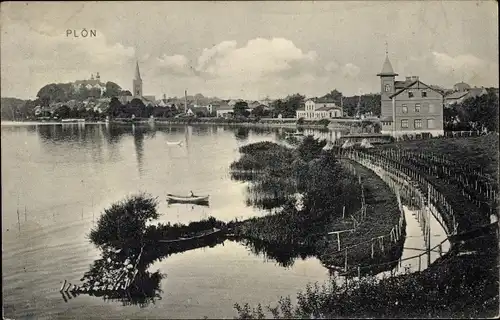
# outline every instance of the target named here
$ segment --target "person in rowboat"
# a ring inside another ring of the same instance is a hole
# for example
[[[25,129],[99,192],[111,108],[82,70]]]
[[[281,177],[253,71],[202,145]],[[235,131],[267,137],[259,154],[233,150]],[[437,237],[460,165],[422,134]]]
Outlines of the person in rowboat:
[[[191,197],[195,197],[194,193],[191,191],[190,192]]]

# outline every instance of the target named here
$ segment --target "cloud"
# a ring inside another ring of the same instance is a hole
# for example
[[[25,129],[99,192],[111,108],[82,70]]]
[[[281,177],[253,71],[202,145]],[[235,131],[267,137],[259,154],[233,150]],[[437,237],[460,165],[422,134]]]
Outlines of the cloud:
[[[346,63],[341,69],[342,75],[346,78],[355,78],[358,76],[360,72],[360,68],[357,66],[351,63]]]
[[[45,26],[35,30],[25,22],[13,20],[6,18],[2,25],[2,42],[10,45],[1,47],[2,65],[2,84],[6,84],[8,88],[2,88],[2,94],[15,88],[14,92],[20,97],[33,96],[44,84],[56,82],[68,82],[88,78],[91,73],[100,72],[102,78],[106,77],[111,80],[117,76],[124,65],[131,65],[136,51],[130,47],[126,47],[119,43],[109,43],[106,37],[103,33],[98,32],[96,37],[77,38],[66,35],[66,30],[52,28]]]
[[[324,68],[326,70],[324,71],[330,72],[337,71],[339,67],[339,64],[335,61],[331,61],[327,63]]]
[[[159,58],[157,58],[157,64],[159,68],[158,72],[179,75],[188,75],[192,74],[189,65],[189,60],[185,56],[181,55],[176,55],[168,56],[164,54]]]
[[[304,52],[300,49],[296,47],[292,41],[282,38],[275,38],[269,39],[257,38],[248,41],[245,46],[237,47],[236,41],[224,41],[210,48],[204,49],[198,60],[197,70],[202,74],[207,74],[212,77],[239,78],[243,78],[249,81],[255,81],[270,76],[288,75],[294,69],[300,69],[305,68],[316,60],[317,55],[314,51]]]
[[[470,54],[462,55],[458,55],[454,57],[446,54],[447,53],[432,52],[434,60],[434,63],[438,71],[444,73],[450,73],[467,71],[484,69],[488,65],[485,61],[474,56]]]

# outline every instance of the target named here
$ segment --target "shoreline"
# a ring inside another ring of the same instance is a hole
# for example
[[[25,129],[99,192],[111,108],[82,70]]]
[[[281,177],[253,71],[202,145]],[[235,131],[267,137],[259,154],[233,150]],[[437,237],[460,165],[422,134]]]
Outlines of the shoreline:
[[[298,129],[342,130],[347,131],[349,127],[343,126],[328,126],[316,124],[297,124],[294,122],[283,122],[279,123],[275,122],[242,122],[220,121],[188,121],[156,120],[153,122],[146,120],[138,120],[134,121],[126,119],[128,120],[93,121],[79,122],[44,121],[1,121],[1,126],[30,125],[71,125],[76,124],[80,125],[93,124],[103,124],[122,125],[127,124],[143,125],[147,124],[154,125],[184,125],[193,126],[210,125],[236,127],[259,128],[277,128]]]

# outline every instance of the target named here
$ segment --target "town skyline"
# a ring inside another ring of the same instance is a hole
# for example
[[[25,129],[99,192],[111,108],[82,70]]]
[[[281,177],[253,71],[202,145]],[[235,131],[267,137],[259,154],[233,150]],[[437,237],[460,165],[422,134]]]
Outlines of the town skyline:
[[[462,81],[474,86],[498,87],[498,54],[497,5],[493,2],[437,2],[399,3],[395,6],[384,2],[368,3],[341,2],[251,3],[216,2],[180,3],[175,2],[142,4],[138,14],[137,3],[1,3],[2,25],[2,97],[33,99],[41,87],[50,83],[66,83],[89,78],[90,74],[99,72],[103,81],[112,81],[130,91],[136,61],[139,61],[145,94],[174,97],[182,96],[187,88],[189,93],[225,99],[239,98],[246,99],[279,98],[296,92],[310,97],[323,95],[335,88],[347,95],[354,95],[381,92],[377,75],[385,58],[388,42],[388,53],[398,77],[419,76],[426,84],[447,87]],[[80,30],[96,30],[96,38],[71,38],[66,35],[67,30]],[[438,33],[432,30],[447,30]]]

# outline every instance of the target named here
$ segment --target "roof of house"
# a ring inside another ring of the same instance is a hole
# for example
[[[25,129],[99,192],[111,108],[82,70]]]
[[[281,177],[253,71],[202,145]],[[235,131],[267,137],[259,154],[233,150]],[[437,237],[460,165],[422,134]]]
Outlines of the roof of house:
[[[217,110],[219,111],[220,110],[233,110],[233,107],[229,105],[226,103],[222,103],[218,106]]]
[[[456,87],[461,87],[469,89],[471,88],[470,85],[462,81],[462,82],[457,83],[453,86]]]
[[[468,90],[468,92],[470,97],[475,97],[480,96],[487,93],[488,92],[484,89],[486,88],[472,88]]]
[[[194,113],[199,112],[207,113],[209,112],[207,108],[205,107],[196,107],[192,106],[188,108]]]
[[[463,92],[454,92],[446,96],[445,97],[446,100],[450,100],[459,99],[467,95],[469,93],[465,91]]]
[[[404,88],[408,86],[410,84],[414,82],[416,80],[406,80],[404,81],[395,81],[395,88],[398,89]]]
[[[418,83],[419,86],[422,85],[427,88],[437,92],[442,95],[444,93],[424,83],[419,80],[415,80],[410,83],[405,86],[407,87],[402,88],[391,95],[388,97],[392,98],[398,95],[407,89],[411,88],[413,86]]]
[[[338,110],[341,108],[337,106],[329,106],[327,107],[322,107],[315,110],[318,111],[323,111]]]

